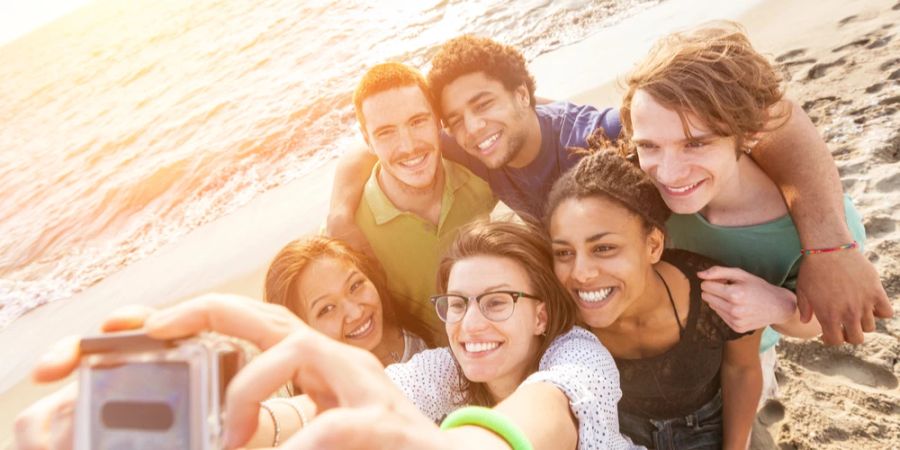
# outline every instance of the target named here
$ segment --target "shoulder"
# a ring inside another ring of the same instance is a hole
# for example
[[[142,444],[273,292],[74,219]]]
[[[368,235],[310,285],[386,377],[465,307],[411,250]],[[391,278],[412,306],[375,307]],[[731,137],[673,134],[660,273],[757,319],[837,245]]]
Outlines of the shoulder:
[[[699,280],[697,273],[719,264],[718,262],[713,259],[700,254],[685,250],[668,248],[663,252],[662,260],[671,264],[677,268],[691,281]]]
[[[577,326],[570,331],[554,340],[541,359],[539,367],[539,372],[529,377],[529,381],[549,381],[562,387],[569,385],[574,381],[581,383],[589,383],[606,379],[615,381],[616,387],[618,383],[618,374],[613,357],[592,332]]]
[[[386,375],[411,399],[420,397],[435,390],[435,386],[451,386],[457,384],[458,376],[456,365],[448,348],[433,349],[421,351],[411,357],[407,362],[392,364],[385,368]]]
[[[585,147],[587,138],[598,128],[603,128],[607,136],[612,139],[616,139],[621,131],[621,123],[618,109],[609,107],[600,109],[590,105],[579,105],[568,102],[557,102],[549,104],[536,106],[536,113],[540,119],[560,133],[560,143],[566,146]]]

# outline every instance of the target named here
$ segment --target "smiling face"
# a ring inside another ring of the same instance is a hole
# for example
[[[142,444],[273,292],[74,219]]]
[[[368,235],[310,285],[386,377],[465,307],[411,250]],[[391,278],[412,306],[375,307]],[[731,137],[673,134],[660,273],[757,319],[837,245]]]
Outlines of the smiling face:
[[[634,95],[631,104],[631,117],[633,129],[632,140],[637,148],[641,168],[651,177],[669,208],[675,213],[690,214],[701,212],[722,193],[729,189],[737,178],[738,163],[735,138],[716,135],[704,128],[700,120],[691,114],[687,115],[691,137],[686,136],[681,120],[677,112],[663,107],[649,94],[639,89]]]
[[[300,315],[310,326],[335,340],[371,351],[381,342],[383,331],[383,314],[381,300],[376,288],[368,278],[355,266],[338,258],[325,256],[310,262],[299,275],[296,282]]]
[[[500,322],[492,322],[485,318],[475,303],[471,300],[464,317],[458,322],[445,324],[451,349],[460,365],[466,378],[473,382],[486,383],[495,395],[519,384],[525,378],[527,369],[539,350],[539,336],[547,327],[547,318],[543,303],[537,300],[523,297],[517,301],[512,317]],[[469,297],[496,290],[510,290],[531,293],[533,286],[525,269],[512,259],[496,256],[481,255],[463,258],[453,264],[447,283],[447,292]]]
[[[362,114],[365,119],[365,127],[363,131],[370,148],[379,159],[383,173],[407,189],[418,190],[431,188],[436,180],[436,173],[440,163],[438,122],[426,97],[418,86],[412,85],[391,89],[368,96],[362,103]]]
[[[523,153],[528,135],[526,131],[528,114],[531,109],[529,92],[524,84],[513,91],[507,90],[501,82],[488,77],[481,71],[460,76],[445,86],[441,96],[442,102],[441,106],[448,131],[465,151],[482,161],[487,167],[495,169],[508,164],[519,168],[531,162],[525,159],[533,158]]]
[[[581,317],[591,328],[605,328],[612,324],[641,297],[653,274],[653,264],[659,261],[663,245],[663,234],[656,229],[648,233],[639,217],[615,201],[599,196],[583,198],[569,198],[560,203],[551,216],[550,231],[553,248],[554,268],[556,275],[576,300]]]

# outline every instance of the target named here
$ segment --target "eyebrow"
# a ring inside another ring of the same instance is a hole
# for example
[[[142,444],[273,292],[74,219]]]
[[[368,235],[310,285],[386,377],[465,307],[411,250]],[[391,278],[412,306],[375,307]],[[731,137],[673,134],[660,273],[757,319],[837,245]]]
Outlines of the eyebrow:
[[[695,135],[692,137],[685,137],[675,142],[681,143],[692,141],[700,141],[718,137],[715,133],[704,133],[706,134]],[[647,142],[651,143],[655,142],[651,139],[643,138],[637,138],[632,140],[635,142]]]
[[[592,235],[585,239],[585,242],[593,242],[599,240],[608,235],[612,232],[602,232]],[[553,239],[552,242],[553,244],[568,245],[568,241],[560,239]]]
[[[308,309],[312,310],[315,309],[315,305],[320,301],[328,297],[330,295],[328,294],[324,294],[316,298],[310,303],[310,308]],[[344,282],[345,285],[346,283],[356,275],[360,272],[357,272],[359,271],[353,270],[347,277]]]
[[[501,284],[491,285],[484,289],[482,293],[489,292],[500,289],[501,288],[512,288],[510,287],[512,286],[507,283],[499,283]],[[447,293],[451,294],[465,296],[467,296],[458,291],[450,291]]]

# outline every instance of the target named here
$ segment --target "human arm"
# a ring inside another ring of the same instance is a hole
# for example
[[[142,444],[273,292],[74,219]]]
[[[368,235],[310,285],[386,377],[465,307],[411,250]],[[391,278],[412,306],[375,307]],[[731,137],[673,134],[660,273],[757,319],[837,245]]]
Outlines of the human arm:
[[[751,154],[755,161],[779,187],[790,211],[804,248],[830,248],[851,242],[853,238],[845,222],[842,188],[836,167],[826,145],[805,112],[796,103],[786,100],[774,108],[789,108],[790,115],[783,126],[765,134],[754,147]],[[800,267],[796,292],[798,306],[802,320],[807,321],[815,314],[821,324],[824,342],[828,345],[835,345],[845,342],[858,344],[864,341],[863,331],[875,331],[875,317],[890,318],[893,313],[880,279],[872,265],[861,252],[844,251],[810,256],[802,260]]]
[[[376,162],[377,158],[362,145],[351,149],[338,160],[334,176],[328,216],[326,222],[326,235],[343,240],[356,249],[372,254],[371,247],[360,229],[355,222],[355,215],[363,196],[366,181],[369,177]]]
[[[292,379],[315,403],[315,409],[304,408],[308,414],[329,408],[281,448],[410,448],[448,449],[463,447],[507,450],[508,445],[494,434],[481,428],[469,426],[443,433],[433,423],[413,409],[405,399],[397,400],[396,390],[385,377],[380,363],[368,352],[336,342],[310,329],[284,308],[234,296],[209,295],[157,312],[144,308],[132,309],[104,323],[104,331],[135,328],[143,325],[149,335],[163,339],[185,337],[204,331],[214,331],[249,340],[265,351],[238,374],[228,389],[226,427],[233,442],[248,440],[261,424],[258,444],[270,446],[274,435],[271,417],[261,422],[258,404],[287,381]],[[71,448],[72,407],[78,386],[48,397],[30,408],[16,423],[16,443],[23,449]],[[76,366],[79,356],[77,339],[67,339],[50,351],[35,370],[35,378],[47,381],[64,377]],[[293,342],[273,348],[288,335],[294,336]],[[60,422],[54,415],[58,410],[65,413]],[[281,410],[279,421],[289,413]],[[257,398],[247,405],[248,398]],[[235,414],[235,407],[244,414]]]
[[[701,296],[720,317],[734,330],[741,333],[770,326],[780,333],[799,338],[811,338],[817,336],[822,332],[816,317],[805,323],[801,320],[794,293],[788,289],[770,284],[765,280],[738,268],[715,266],[698,273],[698,277],[702,279],[701,286],[702,291]]]
[[[519,413],[526,416],[521,419],[523,423],[528,424],[528,414],[537,415],[536,420],[542,420],[539,426],[550,436],[567,436],[569,426],[577,427],[577,440],[582,444],[590,443],[601,448],[612,449],[640,448],[620,433],[618,418],[618,403],[622,395],[619,383],[619,374],[612,356],[592,333],[580,327],[575,327],[570,331],[557,338],[543,355],[538,372],[531,374],[513,394],[510,399],[528,393],[524,388],[536,384],[556,388],[558,399],[565,400],[566,414],[557,413],[543,417],[543,400],[523,398],[521,404],[542,405],[539,409],[532,406],[519,408]]]
[[[723,404],[723,449],[730,450],[744,450],[748,447],[750,434],[762,388],[762,374],[759,357],[759,348],[762,331],[758,330],[751,335],[727,342],[725,346],[720,374]]]

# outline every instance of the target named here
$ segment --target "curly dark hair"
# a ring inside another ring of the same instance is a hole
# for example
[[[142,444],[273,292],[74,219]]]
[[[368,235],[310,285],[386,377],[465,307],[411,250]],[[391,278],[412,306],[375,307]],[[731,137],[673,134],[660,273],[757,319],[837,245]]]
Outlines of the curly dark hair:
[[[522,54],[513,47],[485,38],[469,35],[462,35],[443,44],[431,61],[432,67],[427,76],[428,82],[437,105],[441,106],[443,88],[461,76],[481,71],[490,78],[500,81],[509,92],[524,84],[528,90],[531,106],[535,107],[535,80],[528,70],[526,61]]]
[[[589,149],[574,148],[570,150],[587,154],[578,164],[560,177],[554,184],[548,197],[544,225],[549,225],[550,217],[562,202],[571,198],[579,199],[600,196],[613,200],[642,219],[643,224],[648,231],[655,227],[665,232],[665,224],[671,213],[649,176],[625,156],[628,151],[624,142],[618,145],[612,144],[602,132],[601,128],[588,139]]]

